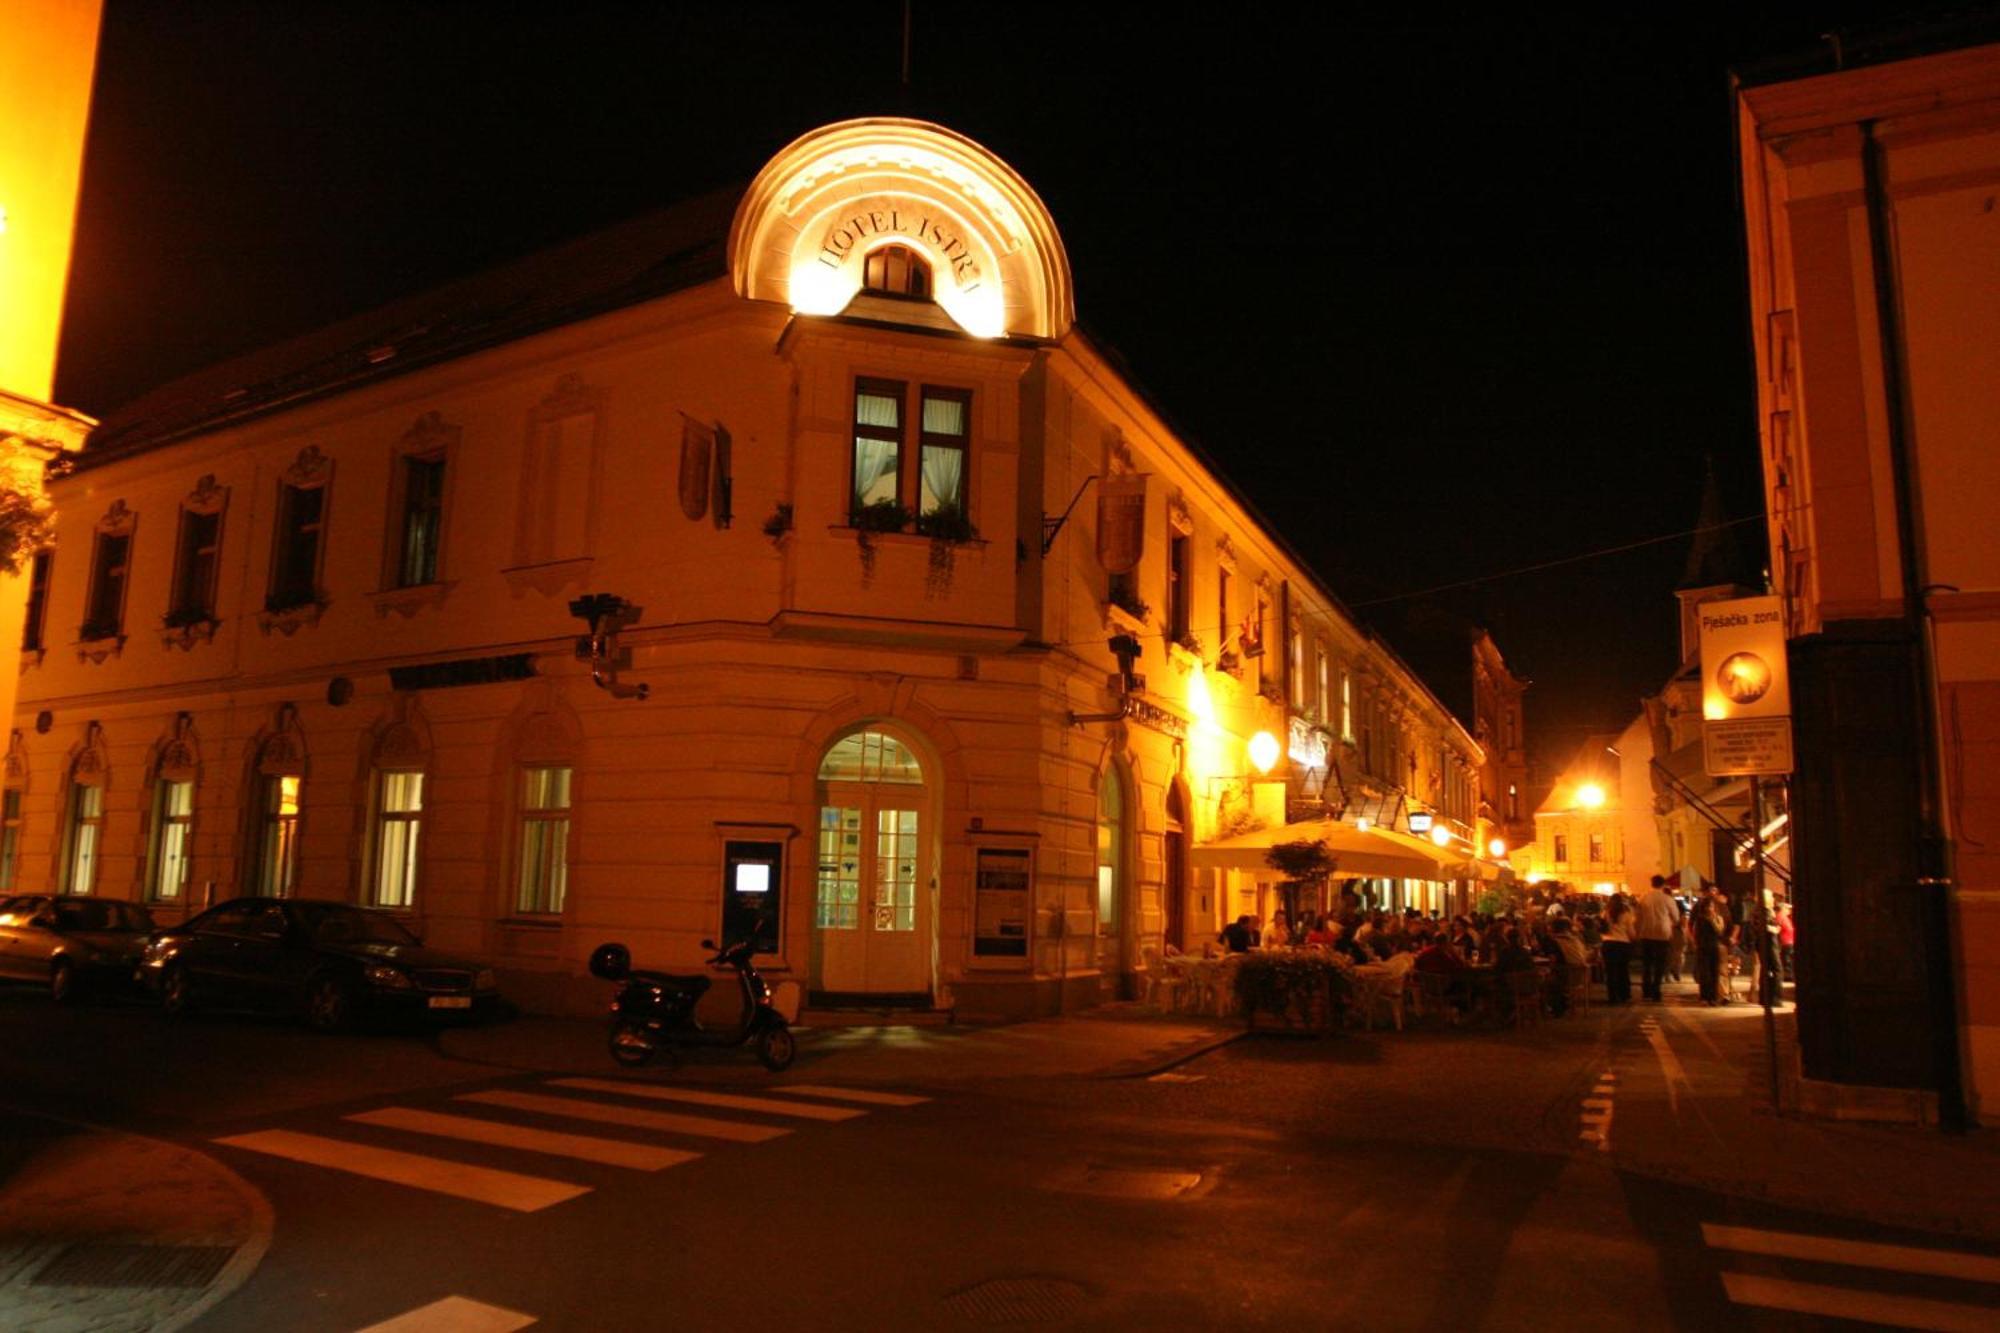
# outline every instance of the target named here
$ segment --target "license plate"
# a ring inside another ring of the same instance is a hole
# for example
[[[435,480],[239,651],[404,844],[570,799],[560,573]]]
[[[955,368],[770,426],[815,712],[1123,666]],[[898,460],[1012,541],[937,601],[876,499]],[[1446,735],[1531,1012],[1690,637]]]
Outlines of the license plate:
[[[428,1006],[433,1009],[470,1009],[472,1002],[471,997],[462,996],[433,996],[428,999]]]

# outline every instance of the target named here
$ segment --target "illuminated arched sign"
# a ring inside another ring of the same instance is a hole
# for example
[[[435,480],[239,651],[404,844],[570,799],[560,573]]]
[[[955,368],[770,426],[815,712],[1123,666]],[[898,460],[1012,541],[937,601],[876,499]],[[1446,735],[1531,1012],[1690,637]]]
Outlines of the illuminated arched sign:
[[[772,159],[746,193],[731,229],[729,260],[736,288],[744,297],[781,302],[802,314],[841,313],[862,287],[867,256],[886,245],[906,246],[930,265],[933,299],[962,329],[979,336],[1062,337],[1074,319],[1067,260],[1053,222],[1034,191],[1002,161],[972,141],[936,125],[904,119],[866,119],[839,123],[803,136]]]

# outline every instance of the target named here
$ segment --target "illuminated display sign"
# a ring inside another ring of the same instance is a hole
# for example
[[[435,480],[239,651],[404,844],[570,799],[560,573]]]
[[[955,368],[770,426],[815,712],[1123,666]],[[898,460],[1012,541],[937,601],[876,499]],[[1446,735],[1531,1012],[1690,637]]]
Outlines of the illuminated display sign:
[[[1301,718],[1295,717],[1289,720],[1287,753],[1294,763],[1309,769],[1324,769],[1329,762],[1331,734]]]
[[[1434,816],[1428,812],[1411,812],[1408,817],[1409,830],[1413,833],[1422,834],[1428,834],[1434,829]]]

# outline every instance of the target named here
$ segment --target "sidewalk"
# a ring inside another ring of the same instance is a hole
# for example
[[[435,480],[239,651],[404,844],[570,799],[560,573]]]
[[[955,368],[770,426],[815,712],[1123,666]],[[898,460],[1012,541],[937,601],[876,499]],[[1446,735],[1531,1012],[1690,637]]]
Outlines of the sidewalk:
[[[239,1287],[255,1269],[271,1239],[271,1212],[262,1195],[207,1155],[161,1140],[64,1124],[0,1109],[0,1327],[15,1333],[160,1333],[183,1327]]]
[[[1817,1211],[2000,1242],[2000,1134],[1990,1128],[1951,1138],[1930,1127],[1826,1120],[1774,1113],[1762,1009],[1746,1003],[1708,1009],[1690,998],[1671,996],[1665,1005],[1635,1005],[1636,1020],[1657,1019],[1658,1025],[1619,1061],[1609,1157],[1623,1170]],[[1792,1013],[1788,1008],[1778,1012],[1780,1069],[1788,1062]]]
[[[913,1024],[795,1028],[799,1055],[787,1075],[857,1082],[933,1085],[1037,1077],[1134,1077],[1159,1072],[1232,1041],[1244,1031],[1240,1023],[1157,1015],[1138,1006],[1121,1003],[1066,1017],[992,1026]],[[507,1023],[444,1030],[437,1043],[449,1058],[516,1070],[601,1075],[614,1068],[606,1049],[607,1025],[602,1021],[526,1016]],[[682,1073],[728,1081],[769,1080],[748,1046],[689,1050]],[[673,1073],[662,1061],[645,1071],[657,1077]]]

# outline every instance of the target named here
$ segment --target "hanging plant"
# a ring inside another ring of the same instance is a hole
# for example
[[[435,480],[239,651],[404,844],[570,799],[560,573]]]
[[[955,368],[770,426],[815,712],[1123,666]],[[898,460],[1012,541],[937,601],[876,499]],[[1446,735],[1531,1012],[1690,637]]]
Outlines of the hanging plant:
[[[959,547],[977,539],[977,531],[962,507],[956,504],[946,504],[918,517],[916,521],[916,530],[931,538],[927,590],[933,595],[942,595],[949,588],[955,568],[955,551]]]
[[[904,531],[910,525],[910,511],[894,500],[882,500],[853,508],[850,515],[850,522],[854,529],[863,567],[864,581],[872,578],[876,551],[873,540],[874,534]]]

